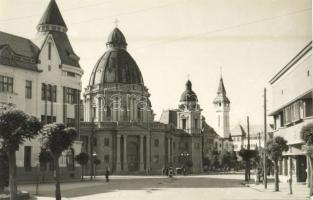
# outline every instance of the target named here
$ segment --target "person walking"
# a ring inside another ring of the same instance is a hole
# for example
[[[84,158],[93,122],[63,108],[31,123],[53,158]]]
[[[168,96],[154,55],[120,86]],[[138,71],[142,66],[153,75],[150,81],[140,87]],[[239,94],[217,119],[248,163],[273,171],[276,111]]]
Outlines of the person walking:
[[[105,174],[106,182],[109,182],[109,175],[110,173],[108,168],[107,167]]]

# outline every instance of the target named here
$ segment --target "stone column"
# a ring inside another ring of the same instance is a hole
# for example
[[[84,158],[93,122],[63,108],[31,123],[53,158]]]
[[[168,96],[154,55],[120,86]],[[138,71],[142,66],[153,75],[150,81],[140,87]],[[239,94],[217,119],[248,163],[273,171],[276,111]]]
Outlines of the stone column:
[[[145,136],[141,135],[140,136],[140,171],[144,171],[144,158],[143,154],[144,156],[143,151],[144,151],[143,144],[143,137]]]
[[[148,173],[150,170],[150,137],[148,134],[146,137],[146,169]]]
[[[124,135],[124,150],[123,165],[123,171],[128,171],[127,155],[127,135]]]
[[[121,135],[117,135],[117,147],[116,162],[116,171],[119,172],[121,171],[121,155],[120,157],[121,153],[120,150],[121,146],[120,145],[121,139]]]

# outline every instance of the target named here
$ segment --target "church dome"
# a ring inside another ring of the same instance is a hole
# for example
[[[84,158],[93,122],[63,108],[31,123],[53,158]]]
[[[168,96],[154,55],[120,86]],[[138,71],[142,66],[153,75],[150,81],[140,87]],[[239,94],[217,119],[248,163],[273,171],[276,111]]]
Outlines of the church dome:
[[[182,94],[180,100],[180,102],[186,102],[186,101],[190,102],[194,102],[198,101],[196,93],[192,90],[192,84],[190,80],[188,80],[185,85],[186,85],[186,89]]]
[[[93,70],[89,81],[89,85],[98,85],[98,84],[102,85],[108,83],[134,84],[138,84],[142,85],[144,84],[141,72],[135,61],[130,54],[126,50],[127,45],[126,40],[122,32],[116,27],[111,33],[108,38],[107,45],[109,49],[100,58],[97,62]]]

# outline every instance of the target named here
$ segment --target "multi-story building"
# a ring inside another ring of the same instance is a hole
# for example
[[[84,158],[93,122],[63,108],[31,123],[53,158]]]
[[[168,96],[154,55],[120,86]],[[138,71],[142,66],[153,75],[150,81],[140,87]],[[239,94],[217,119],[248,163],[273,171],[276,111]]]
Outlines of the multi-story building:
[[[304,143],[300,136],[301,128],[308,123],[313,123],[313,83],[312,46],[312,42],[311,42],[294,57],[290,60],[288,64],[279,71],[270,81],[272,93],[272,103],[273,109],[270,114],[274,120],[274,136],[282,136],[288,141],[289,151],[284,154],[284,158],[280,164],[281,178],[288,177],[289,175],[289,167],[290,165],[288,157],[292,157],[293,174],[295,175],[297,182],[303,182],[307,181],[308,174],[311,173],[308,166],[308,160],[304,146]]]
[[[0,111],[12,107],[22,110],[36,117],[45,123],[58,122],[62,122],[69,126],[74,126],[79,128],[79,108],[81,85],[81,78],[83,71],[79,64],[79,58],[72,48],[67,33],[67,27],[55,1],[51,0],[37,27],[37,34],[35,42],[18,36],[2,32],[0,32]],[[38,157],[40,150],[40,141],[33,140],[21,145],[17,154],[18,177],[23,177],[24,181],[28,178],[34,178],[33,174],[36,170],[32,169],[38,164]],[[65,172],[75,173],[74,155],[80,152],[80,145],[78,141],[68,152],[64,152],[60,161],[60,165]]]
[[[234,150],[237,154],[241,149],[248,149],[248,133],[247,126],[244,126],[240,124],[235,125],[231,130],[232,143],[233,143]],[[253,125],[249,125],[250,145],[250,150],[254,150],[259,149],[264,147],[264,125],[252,124]],[[269,138],[272,136],[273,130],[272,128],[269,124],[267,127],[267,138]]]
[[[187,80],[186,89],[181,96],[178,109],[169,111],[162,114],[161,122],[155,122],[151,103],[149,99],[150,95],[142,77],[141,72],[135,61],[127,50],[127,44],[124,34],[116,27],[108,37],[107,46],[107,50],[101,58],[97,62],[91,74],[89,84],[86,89],[84,95],[84,122],[81,123],[81,137],[83,141],[83,151],[94,153],[101,162],[96,171],[101,174],[108,168],[115,173],[148,173],[160,174],[164,168],[171,166],[176,167],[180,167],[185,164],[192,162],[192,172],[197,173],[202,171],[201,109],[197,102],[197,97],[191,87],[191,82]]]

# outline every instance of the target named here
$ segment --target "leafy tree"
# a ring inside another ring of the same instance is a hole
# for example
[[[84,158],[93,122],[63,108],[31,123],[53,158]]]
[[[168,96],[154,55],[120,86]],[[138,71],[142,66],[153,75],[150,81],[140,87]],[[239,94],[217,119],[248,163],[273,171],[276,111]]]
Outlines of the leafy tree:
[[[45,149],[41,149],[41,152],[39,154],[39,160],[40,166],[43,172],[42,180],[44,183],[45,177],[45,175],[46,167],[49,162],[53,162],[53,158],[51,154],[51,152],[50,152]]]
[[[230,161],[230,159],[231,157],[229,152],[226,151],[220,154],[221,166],[222,170],[226,170],[229,169],[231,159]]]
[[[4,192],[4,188],[9,185],[9,178],[8,173],[9,175],[9,169],[8,158],[7,154],[0,149],[0,194]]]
[[[75,155],[75,160],[77,161],[80,166],[81,164],[81,170],[82,172],[81,177],[82,182],[84,178],[83,179],[84,175],[84,169],[89,160],[89,154],[85,152],[81,152],[81,153],[76,156]]]
[[[229,162],[230,166],[228,167],[235,169],[233,170],[237,169],[238,158],[237,157],[236,152],[232,150],[230,153],[230,164]]]
[[[301,134],[301,137],[305,143],[306,144],[307,152],[309,159],[310,166],[309,166],[312,173],[313,162],[313,122],[302,127],[300,134]],[[308,177],[310,182],[310,196],[312,196],[313,194],[313,186],[312,175],[311,173],[311,177]]]
[[[9,165],[9,176],[10,196],[11,200],[15,200],[17,194],[16,171],[16,152],[21,144],[28,140],[35,138],[38,134],[42,127],[41,121],[40,123],[37,118],[29,115],[22,111],[11,109],[7,111],[0,115],[0,137],[3,141],[2,147],[4,152],[8,155]]]
[[[44,128],[44,132],[43,130],[42,137],[43,147],[51,152],[53,157],[54,162],[55,174],[55,184],[56,188],[55,193],[56,200],[61,200],[60,179],[59,158],[64,150],[68,149],[73,143],[77,136],[77,132],[75,128],[67,127],[62,123],[55,123],[51,124],[47,124]]]
[[[203,161],[203,165],[206,170],[207,170],[211,163],[211,161],[209,157],[205,157]]]
[[[270,158],[273,162],[274,163],[275,179],[275,191],[279,191],[279,175],[278,162],[281,158],[282,160],[282,154],[283,152],[288,150],[287,141],[282,137],[278,136],[273,139],[274,140],[269,140],[266,145],[266,151]]]
[[[249,176],[250,174],[250,161],[254,156],[255,158],[256,152],[252,150],[248,150],[243,148],[239,151],[239,154],[242,158],[245,163],[246,167],[245,165],[245,181],[247,181],[251,178]]]

